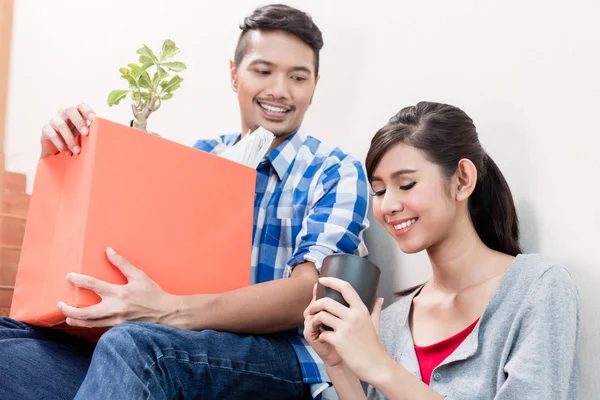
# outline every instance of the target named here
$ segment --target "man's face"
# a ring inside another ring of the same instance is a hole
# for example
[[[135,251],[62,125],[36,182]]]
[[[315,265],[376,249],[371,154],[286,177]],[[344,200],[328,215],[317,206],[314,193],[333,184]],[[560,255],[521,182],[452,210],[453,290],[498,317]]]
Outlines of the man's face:
[[[302,123],[306,111],[311,103],[318,79],[315,75],[314,56],[313,50],[298,38],[282,31],[261,32],[256,30],[248,32],[245,40],[248,40],[246,51],[240,65],[231,64],[231,76],[233,89],[238,93],[242,123],[242,135],[261,126],[277,136],[276,143],[279,143],[291,134],[297,131]]]

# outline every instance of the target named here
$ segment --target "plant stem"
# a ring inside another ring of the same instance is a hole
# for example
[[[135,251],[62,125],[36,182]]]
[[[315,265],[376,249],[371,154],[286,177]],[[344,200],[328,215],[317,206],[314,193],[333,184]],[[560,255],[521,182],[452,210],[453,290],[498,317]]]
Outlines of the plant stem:
[[[160,101],[158,98],[157,92],[158,86],[162,77],[160,72],[159,65],[155,64],[158,74],[156,81],[151,92],[149,101],[143,109],[139,106],[132,105],[132,107],[135,119],[133,125],[136,128],[141,130],[146,131],[147,125],[147,120],[151,113],[157,110],[160,106]],[[138,100],[138,105],[139,105],[141,97],[141,91]]]

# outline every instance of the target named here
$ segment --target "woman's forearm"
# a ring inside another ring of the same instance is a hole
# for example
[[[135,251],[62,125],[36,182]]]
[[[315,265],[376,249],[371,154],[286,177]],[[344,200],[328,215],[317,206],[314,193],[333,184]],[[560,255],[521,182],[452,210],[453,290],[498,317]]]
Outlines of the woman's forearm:
[[[327,373],[333,384],[338,397],[341,400],[364,400],[366,397],[360,381],[343,363],[335,368],[327,368]]]
[[[410,400],[414,399],[425,400],[443,400],[443,397],[399,364],[393,358],[389,357],[381,373],[369,383],[384,395],[389,400]]]

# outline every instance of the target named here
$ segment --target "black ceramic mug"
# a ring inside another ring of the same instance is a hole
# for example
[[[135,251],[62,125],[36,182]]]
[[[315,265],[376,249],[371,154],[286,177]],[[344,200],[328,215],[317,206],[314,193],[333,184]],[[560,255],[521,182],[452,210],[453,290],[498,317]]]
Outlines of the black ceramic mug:
[[[375,304],[378,286],[381,272],[378,266],[366,259],[358,256],[347,254],[334,254],[326,257],[323,261],[320,277],[334,277],[346,281],[353,287],[360,297],[363,302],[371,313]],[[318,284],[317,288],[316,299],[327,297],[332,298],[347,307],[348,303],[344,299],[342,295],[336,290]],[[324,325],[323,329],[332,330]]]

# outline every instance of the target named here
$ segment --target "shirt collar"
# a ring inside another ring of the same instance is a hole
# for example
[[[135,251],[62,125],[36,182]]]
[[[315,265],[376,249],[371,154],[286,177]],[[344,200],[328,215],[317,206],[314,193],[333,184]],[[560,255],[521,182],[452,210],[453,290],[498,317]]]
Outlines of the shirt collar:
[[[274,149],[267,154],[266,158],[271,164],[280,180],[284,177],[302,145],[305,143],[305,139],[298,131],[287,138]]]

